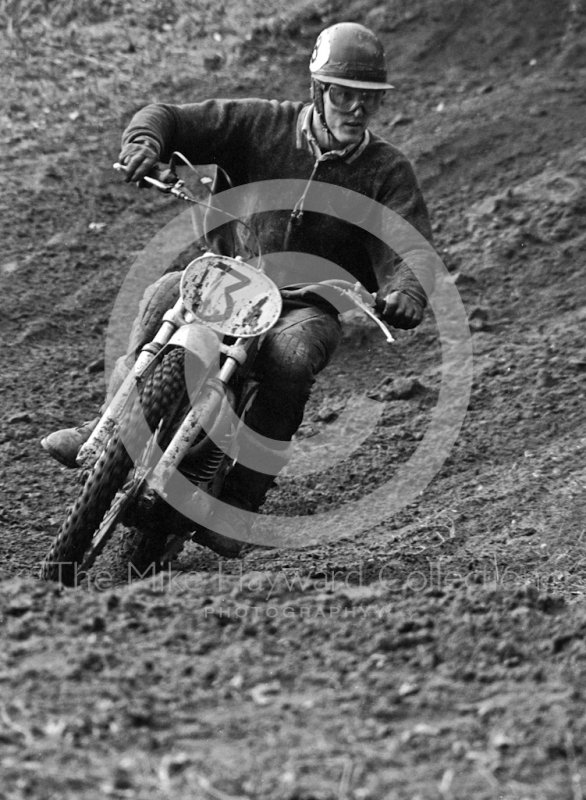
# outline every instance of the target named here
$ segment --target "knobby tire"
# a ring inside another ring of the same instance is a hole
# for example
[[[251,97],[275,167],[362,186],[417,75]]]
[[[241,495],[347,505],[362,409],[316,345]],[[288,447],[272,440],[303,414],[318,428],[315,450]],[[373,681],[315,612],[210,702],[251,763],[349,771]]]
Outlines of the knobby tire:
[[[91,545],[94,535],[112,504],[119,490],[123,487],[133,463],[122,441],[131,435],[143,413],[151,431],[155,430],[161,420],[178,407],[178,398],[186,395],[184,375],[184,351],[179,347],[169,351],[155,367],[139,390],[140,399],[128,415],[124,435],[117,432],[113,435],[96,463],[89,473],[79,494],[71,508],[41,567],[41,579],[60,581],[66,586],[76,586],[83,577],[79,572],[84,555]]]

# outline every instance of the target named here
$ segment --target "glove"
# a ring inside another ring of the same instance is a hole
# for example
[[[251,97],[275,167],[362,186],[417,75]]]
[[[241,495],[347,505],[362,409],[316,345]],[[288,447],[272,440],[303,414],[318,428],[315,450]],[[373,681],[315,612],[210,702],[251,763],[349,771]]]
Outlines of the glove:
[[[422,320],[424,311],[423,305],[403,292],[393,291],[382,298],[379,294],[376,299],[376,307],[381,318],[386,322],[396,328],[407,329],[415,328]]]
[[[140,185],[145,186],[149,184],[141,184],[141,180],[150,172],[155,165],[159,163],[160,157],[158,144],[153,140],[145,137],[138,140],[125,144],[120,152],[119,159],[120,163],[126,166],[125,179],[126,182],[136,182]]]

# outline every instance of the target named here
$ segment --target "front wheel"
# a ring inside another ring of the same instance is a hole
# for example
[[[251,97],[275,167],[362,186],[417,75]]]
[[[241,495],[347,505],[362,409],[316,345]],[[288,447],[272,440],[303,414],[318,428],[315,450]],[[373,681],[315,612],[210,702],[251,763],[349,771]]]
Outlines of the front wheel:
[[[59,581],[68,586],[76,586],[84,576],[80,570],[84,555],[90,546],[95,533],[109,509],[117,493],[122,487],[133,463],[117,433],[110,440],[89,474],[62,527],[45,558],[41,568],[41,579]]]
[[[123,442],[133,436],[140,427],[139,422],[144,416],[150,430],[158,430],[159,440],[170,435],[171,424],[180,409],[188,402],[184,378],[184,351],[179,347],[170,350],[154,368],[139,390],[139,396],[124,423],[124,437],[117,431],[111,438],[94,466],[89,473],[79,494],[68,514],[41,567],[41,578],[59,581],[68,586],[76,586],[84,576],[83,571],[91,565],[112,534],[116,523],[125,510],[125,497],[116,505],[115,496],[123,488],[133,463]],[[114,513],[114,518],[109,520],[106,534],[100,538],[99,546],[94,547],[94,542],[110,510]],[[147,445],[146,440],[139,445]]]

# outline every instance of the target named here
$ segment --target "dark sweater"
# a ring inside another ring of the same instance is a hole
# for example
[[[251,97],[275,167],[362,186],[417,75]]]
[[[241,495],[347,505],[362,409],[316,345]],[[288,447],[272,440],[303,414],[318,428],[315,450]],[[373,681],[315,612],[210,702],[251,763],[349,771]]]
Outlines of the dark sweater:
[[[321,213],[306,209],[299,224],[291,224],[291,209],[304,191],[297,185],[291,197],[286,179],[308,181],[314,170],[316,157],[302,129],[313,107],[297,103],[251,99],[247,100],[213,100],[181,106],[159,104],[147,106],[136,114],[123,134],[123,145],[145,136],[158,142],[161,161],[168,162],[173,151],[180,151],[192,164],[216,164],[225,171],[234,187],[251,184],[232,210],[255,231],[263,253],[303,252],[334,262],[360,281],[369,291],[401,290],[424,302],[434,285],[434,259],[424,241],[398,230],[392,238],[393,248],[408,258],[410,268],[376,236],[357,225],[338,218],[336,206],[344,201],[344,192],[335,193],[329,207]],[[410,162],[398,149],[378,136],[368,131],[362,145],[342,157],[330,153],[317,165],[313,179],[357,192],[387,207],[400,216],[431,244],[432,240],[428,212]],[[255,185],[262,181],[280,181],[285,202],[281,210],[252,213],[267,186]],[[234,244],[226,225],[209,235],[216,249],[225,252]],[[251,244],[249,232],[240,224],[234,228],[242,243]],[[219,171],[212,191],[218,193],[229,185]],[[370,209],[367,222],[376,226],[376,210]],[[303,280],[308,280],[307,269],[302,268]],[[312,185],[306,200],[310,206]],[[334,276],[319,274],[316,279]],[[351,213],[352,222],[359,222]]]

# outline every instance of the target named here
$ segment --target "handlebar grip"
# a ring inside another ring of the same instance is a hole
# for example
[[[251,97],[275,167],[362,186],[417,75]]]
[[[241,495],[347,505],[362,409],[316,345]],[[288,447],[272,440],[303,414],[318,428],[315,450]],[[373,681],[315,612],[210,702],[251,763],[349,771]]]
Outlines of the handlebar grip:
[[[374,296],[374,306],[376,313],[380,314],[384,311],[386,304],[385,300],[376,293]]]
[[[170,191],[174,187],[180,185],[178,177],[171,167],[158,163],[152,167],[148,174],[138,182],[138,186],[150,185],[154,186],[161,191],[166,192]],[[113,168],[120,172],[127,172],[127,166],[117,162],[113,164]]]

